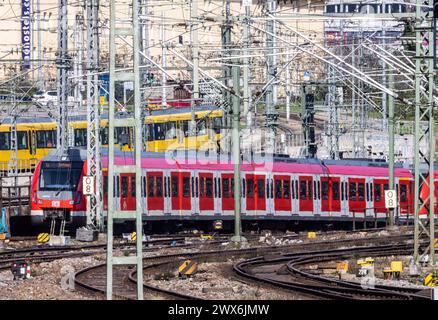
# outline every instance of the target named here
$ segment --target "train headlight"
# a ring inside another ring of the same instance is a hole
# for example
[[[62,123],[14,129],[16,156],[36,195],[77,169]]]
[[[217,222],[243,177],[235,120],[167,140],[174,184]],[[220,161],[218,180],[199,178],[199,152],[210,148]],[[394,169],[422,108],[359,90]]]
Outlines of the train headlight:
[[[43,201],[40,199],[38,199],[38,204],[43,204]]]

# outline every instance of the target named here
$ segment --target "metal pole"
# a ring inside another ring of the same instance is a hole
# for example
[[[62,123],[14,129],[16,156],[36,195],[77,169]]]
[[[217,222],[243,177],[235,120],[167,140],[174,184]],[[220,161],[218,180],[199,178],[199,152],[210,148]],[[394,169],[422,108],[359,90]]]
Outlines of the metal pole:
[[[388,112],[389,110],[388,119],[389,147],[389,161],[388,165],[389,171],[389,190],[395,190],[394,171],[394,160],[395,162],[394,155],[394,98],[390,95],[386,95],[388,102]],[[389,226],[392,227],[394,226],[394,209],[390,207],[389,212]],[[392,71],[388,76],[389,88],[393,90],[394,78]],[[389,69],[385,69],[386,72]]]
[[[37,83],[37,87],[40,91],[44,89],[43,77],[42,66],[42,58],[41,54],[42,46],[41,27],[40,22],[41,19],[40,14],[41,14],[40,7],[40,0],[36,0],[36,11],[37,17],[36,15],[37,23],[37,54],[38,64],[37,78],[38,76]]]
[[[166,52],[166,48],[164,44],[165,42],[165,12],[163,11],[161,15],[161,32],[162,52],[162,64],[163,70],[165,70],[167,65]],[[166,72],[163,71],[162,74],[162,82],[161,80],[162,86],[162,103],[161,101],[162,106],[166,106],[167,104],[167,100],[166,96],[167,94],[166,89],[167,77]]]
[[[274,55],[275,51],[274,49],[275,27],[273,19],[268,19],[266,23],[266,27],[267,31],[266,35],[267,71],[267,83],[269,83],[266,90],[265,100],[266,108],[265,112],[266,114],[266,128],[267,126],[266,146],[265,148],[267,153],[275,154],[275,146],[276,122],[277,114],[274,107],[274,87],[273,83],[276,76],[276,69]],[[276,0],[268,0],[267,6],[267,10],[268,14],[274,14],[276,10]]]
[[[58,49],[56,62],[57,68],[57,98],[59,114],[58,132],[58,141],[57,148],[59,153],[65,155],[68,149],[68,100],[69,85],[68,80],[68,71],[71,65],[69,56],[68,55],[68,45],[67,0],[59,0],[58,9]]]
[[[243,96],[244,114],[247,114],[247,118],[246,120],[248,129],[252,126],[252,113],[250,109],[250,93],[251,95],[249,83],[250,79],[250,62],[249,58],[250,52],[250,26],[249,21],[251,13],[251,8],[248,4],[245,8],[245,18],[248,22],[243,25],[243,34],[244,54],[245,56],[243,60]]]
[[[233,83],[233,88],[234,94],[232,98],[233,99],[232,114],[232,155],[234,166],[234,193],[235,215],[235,228],[234,235],[230,240],[237,243],[246,242],[246,240],[241,234],[242,230],[241,221],[241,190],[240,185],[241,181],[240,174],[240,160],[241,156],[240,151],[240,100],[239,96],[240,90],[240,62],[236,59],[233,63],[232,71]]]
[[[199,50],[198,27],[198,0],[191,0],[191,29],[192,47],[193,69],[192,73],[193,87],[193,95],[191,105],[191,109],[190,134],[192,136],[196,136],[196,127],[195,108],[197,103],[199,99]]]
[[[230,0],[223,0],[224,12],[224,22],[221,27],[221,40],[223,56],[226,57],[231,55],[230,47],[231,43],[231,23],[230,19],[231,15],[231,5]],[[230,152],[230,130],[231,124],[230,116],[231,110],[230,110],[232,103],[230,94],[228,90],[223,90],[226,113],[224,112],[223,120],[223,124],[225,129],[225,134],[223,134],[224,137],[221,142],[221,149],[226,152]],[[229,82],[231,78],[231,67],[227,65],[223,64],[223,73],[222,73],[224,85],[228,88],[230,86]]]
[[[416,20],[415,29],[416,33],[415,80],[415,136],[414,145],[415,149],[414,153],[415,173],[414,187],[415,191],[414,206],[414,249],[413,258],[415,263],[418,264],[423,256],[429,253],[429,264],[433,265],[435,260],[434,229],[434,205],[435,201],[434,192],[434,165],[435,147],[434,124],[434,114],[433,91],[434,87],[433,50],[434,43],[433,39],[432,18],[433,10],[427,10],[433,8],[434,0],[416,0],[416,12],[415,16]],[[423,233],[429,238],[429,247],[421,253],[420,240]],[[420,186],[429,186],[429,194],[427,199],[420,199]],[[427,178],[420,171],[420,164],[425,164],[427,167]],[[419,213],[423,208],[427,210],[428,216],[420,218]],[[426,150],[421,150],[419,145],[426,140]],[[429,230],[427,230],[427,223],[429,223]]]

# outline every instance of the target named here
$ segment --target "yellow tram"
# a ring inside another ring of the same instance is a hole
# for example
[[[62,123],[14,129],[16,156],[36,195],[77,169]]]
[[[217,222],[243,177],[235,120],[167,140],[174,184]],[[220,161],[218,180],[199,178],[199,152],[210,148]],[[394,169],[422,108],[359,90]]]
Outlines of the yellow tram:
[[[195,135],[191,135],[189,131],[191,116],[190,108],[185,107],[172,109],[150,111],[150,114],[145,116],[144,143],[145,150],[155,152],[163,152],[170,149],[194,149],[198,150],[216,148],[221,137],[220,130],[222,123],[223,111],[214,106],[199,106],[195,113],[197,126]],[[56,147],[57,137],[56,138],[57,127],[56,122],[49,118],[19,118],[17,122],[17,144],[18,150],[17,165],[20,172],[33,170],[39,159],[47,156],[50,151]],[[11,128],[10,119],[1,121],[0,128],[0,171],[7,171],[10,162],[11,152]],[[72,144],[76,147],[87,146],[87,126],[86,115],[69,117],[69,131],[71,135]],[[116,129],[115,142],[122,151],[132,151],[133,141],[133,128],[124,127]],[[103,115],[101,121],[101,140],[104,147],[108,145],[108,123],[107,116]]]

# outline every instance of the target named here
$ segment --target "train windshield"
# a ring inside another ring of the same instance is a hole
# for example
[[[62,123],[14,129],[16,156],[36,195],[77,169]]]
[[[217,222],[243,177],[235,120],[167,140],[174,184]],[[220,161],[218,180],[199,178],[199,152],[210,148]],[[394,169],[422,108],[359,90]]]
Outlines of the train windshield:
[[[41,166],[41,170],[39,182],[39,190],[44,191],[73,191],[77,190],[78,185],[82,170],[83,162],[79,161],[73,162],[43,162]]]

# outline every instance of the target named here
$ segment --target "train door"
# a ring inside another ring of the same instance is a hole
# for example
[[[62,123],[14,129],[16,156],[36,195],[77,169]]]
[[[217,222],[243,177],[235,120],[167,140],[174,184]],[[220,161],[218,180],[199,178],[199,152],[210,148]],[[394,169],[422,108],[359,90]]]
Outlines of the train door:
[[[200,213],[199,206],[199,178],[195,172],[192,172],[191,179],[191,202],[192,214],[198,214]]]
[[[200,214],[213,214],[214,210],[214,203],[213,180],[213,173],[199,173],[199,204]]]
[[[320,209],[321,207],[321,193],[320,178],[319,176],[315,176],[313,182],[313,191],[314,189],[313,197],[313,207],[318,209],[314,211],[314,215],[320,216],[322,213]]]
[[[399,197],[398,195],[399,203],[399,213],[400,215],[404,215],[411,214],[412,208],[409,207],[411,196],[410,187],[410,183],[409,179],[405,179],[401,178],[399,180]],[[435,188],[437,188],[437,184],[435,181]]]
[[[313,213],[313,177],[311,176],[299,176],[298,179],[299,191],[298,189],[299,197],[299,210],[301,214],[304,212],[309,212]]]
[[[363,215],[365,211],[366,206],[365,189],[365,178],[348,178],[348,190],[349,206],[350,212],[355,212],[357,216],[357,214]]]
[[[259,175],[247,174],[246,177],[246,205],[247,211],[266,211],[266,191],[265,193],[266,177],[263,175]]]
[[[376,216],[375,215],[374,206],[373,195],[372,184],[373,178],[369,177],[367,177],[365,183],[365,191],[366,197],[365,195],[366,201],[366,215],[372,217]]]
[[[291,200],[292,210],[292,215],[299,215],[300,210],[299,209],[299,195],[298,176],[296,175],[292,175],[291,178],[291,194],[292,202]]]
[[[373,184],[373,203],[374,211],[377,215],[378,216],[382,216],[382,214],[386,214],[385,202],[384,195],[384,190],[388,190],[389,186],[388,184],[388,180],[384,179],[374,179]]]
[[[321,177],[321,211],[326,212],[331,216],[339,216],[341,208],[340,185],[340,177]]]
[[[275,213],[281,213],[283,212],[290,213],[292,207],[291,204],[291,181],[289,176],[285,175],[274,175],[274,205]]]
[[[30,130],[29,133],[29,147],[30,145],[29,149],[31,157],[29,158],[33,159],[36,157],[37,151],[37,139],[35,130]]]
[[[223,174],[222,173],[220,181],[221,181],[220,185],[221,183],[222,209],[223,211],[232,210],[233,212],[235,207],[234,204],[234,175],[232,174]]]
[[[150,213],[162,213],[164,210],[164,199],[163,176],[163,172],[147,172],[146,177],[146,188],[147,208]]]
[[[221,193],[221,189],[220,184],[221,186],[220,178],[220,174],[219,172],[215,172],[213,175],[214,198],[214,212],[218,214],[219,214],[222,212]]]
[[[173,211],[191,211],[191,195],[190,176],[190,172],[171,172],[171,203]]]
[[[340,183],[341,201],[341,216],[349,216],[348,196],[348,178],[344,176],[343,175],[340,179]]]
[[[131,173],[127,174],[121,174],[120,187],[120,196],[121,194],[120,200],[121,210],[125,210],[129,211],[136,210],[136,200],[135,179],[135,175]]]

